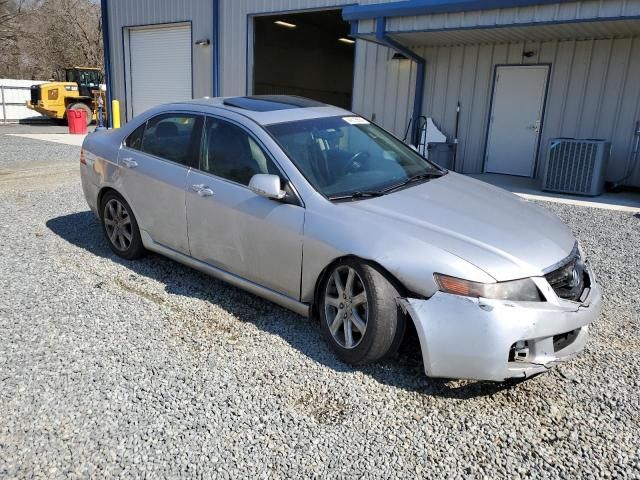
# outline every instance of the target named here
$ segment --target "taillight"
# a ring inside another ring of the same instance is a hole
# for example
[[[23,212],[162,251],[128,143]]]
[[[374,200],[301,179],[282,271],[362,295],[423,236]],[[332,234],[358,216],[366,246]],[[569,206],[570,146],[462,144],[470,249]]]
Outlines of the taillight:
[[[85,153],[84,149],[81,149],[80,154],[80,164],[84,164],[84,165],[88,164],[86,162]]]

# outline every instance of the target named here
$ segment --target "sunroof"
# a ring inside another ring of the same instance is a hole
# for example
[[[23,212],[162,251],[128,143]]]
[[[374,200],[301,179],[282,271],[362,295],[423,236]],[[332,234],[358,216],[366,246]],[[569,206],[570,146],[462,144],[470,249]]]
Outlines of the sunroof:
[[[257,96],[236,97],[225,99],[223,103],[226,105],[251,111],[264,112],[289,109],[304,108],[325,106],[325,104],[316,101],[301,97],[282,95],[255,95]]]

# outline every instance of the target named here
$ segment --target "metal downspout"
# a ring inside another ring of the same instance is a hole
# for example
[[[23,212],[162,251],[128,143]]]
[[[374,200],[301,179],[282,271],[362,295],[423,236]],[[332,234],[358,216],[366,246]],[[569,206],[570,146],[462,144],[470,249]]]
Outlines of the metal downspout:
[[[213,0],[213,73],[213,93],[214,97],[220,96],[219,85],[219,37],[220,14],[219,16],[220,8],[220,4],[219,0]]]
[[[418,144],[420,133],[416,127],[418,120],[421,115],[424,94],[425,74],[425,70],[426,62],[424,58],[420,56],[410,49],[399,43],[386,35],[386,17],[378,17],[376,20],[376,40],[380,43],[402,54],[416,63],[417,67],[416,74],[416,80],[412,119],[411,123],[413,132],[411,138],[414,145]]]
[[[112,128],[112,96],[111,79],[110,56],[109,24],[107,5],[107,0],[101,0],[102,31],[103,39],[104,60],[105,72],[106,94],[106,106],[108,114],[107,117],[107,128]]]

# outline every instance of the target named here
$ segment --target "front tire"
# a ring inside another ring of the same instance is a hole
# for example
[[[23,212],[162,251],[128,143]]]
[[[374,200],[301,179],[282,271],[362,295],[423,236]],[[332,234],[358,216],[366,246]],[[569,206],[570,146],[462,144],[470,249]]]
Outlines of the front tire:
[[[144,248],[136,219],[129,205],[123,197],[114,191],[110,191],[105,194],[101,203],[101,217],[103,232],[112,251],[119,256],[126,259],[131,260],[138,258],[144,253]]]
[[[404,336],[406,325],[406,317],[395,301],[400,295],[398,290],[376,266],[353,259],[345,259],[336,264],[326,274],[320,287],[319,314],[323,335],[341,360],[350,364],[366,364],[378,361],[396,352]]]

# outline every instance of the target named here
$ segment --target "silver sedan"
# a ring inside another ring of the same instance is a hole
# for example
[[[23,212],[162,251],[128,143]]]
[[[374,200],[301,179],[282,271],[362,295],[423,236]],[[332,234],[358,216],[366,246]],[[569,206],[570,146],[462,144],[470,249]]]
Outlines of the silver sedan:
[[[324,336],[339,358],[352,365],[378,361],[396,352],[410,321],[418,333],[427,376],[492,380],[531,376],[577,354],[585,346],[589,326],[601,309],[601,291],[577,241],[564,223],[548,211],[497,188],[438,167],[384,130],[352,112],[296,97],[271,96],[203,99],[157,107],[128,122],[122,129],[88,135],[81,156],[81,183],[89,206],[100,217],[107,242],[117,255],[134,260],[148,249],[217,277],[306,316],[318,317]]]

